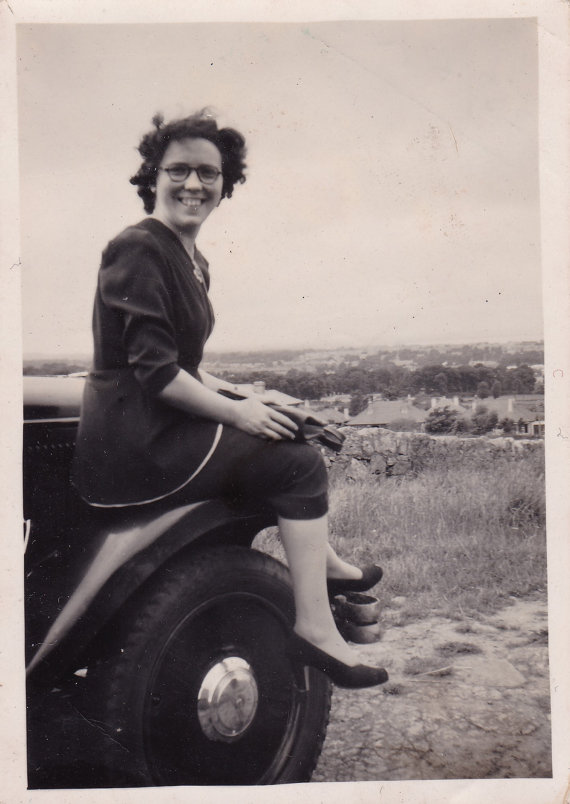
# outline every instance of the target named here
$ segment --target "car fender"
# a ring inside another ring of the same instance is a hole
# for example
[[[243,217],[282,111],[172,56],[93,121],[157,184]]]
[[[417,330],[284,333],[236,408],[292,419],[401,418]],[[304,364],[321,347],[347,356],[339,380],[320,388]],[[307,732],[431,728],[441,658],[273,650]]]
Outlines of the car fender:
[[[89,538],[93,547],[80,571],[79,579],[65,601],[27,667],[28,677],[39,677],[38,669],[42,668],[41,677],[47,682],[72,663],[85,649],[101,629],[120,609],[140,586],[174,556],[191,545],[224,543],[249,545],[260,530],[274,523],[274,517],[264,509],[237,513],[219,500],[209,500],[178,507],[158,513],[150,511],[123,512]]]

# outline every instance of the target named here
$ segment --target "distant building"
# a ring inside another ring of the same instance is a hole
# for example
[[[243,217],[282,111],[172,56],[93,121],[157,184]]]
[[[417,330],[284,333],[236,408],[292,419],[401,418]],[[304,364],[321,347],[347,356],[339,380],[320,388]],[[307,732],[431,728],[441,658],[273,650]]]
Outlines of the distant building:
[[[468,364],[468,365],[472,367],[476,366],[481,365],[488,368],[498,368],[499,362],[495,360],[485,360],[471,359]]]
[[[431,409],[442,408],[446,407],[459,413],[464,414],[467,412],[467,408],[460,403],[458,395],[450,398],[443,396],[441,397],[432,397],[430,405]]]
[[[427,417],[427,412],[416,407],[412,404],[410,400],[377,400],[370,403],[366,409],[356,416],[350,419],[346,424],[350,426],[373,426],[388,427],[394,422],[401,420],[410,420],[423,427]]]
[[[276,390],[272,390],[272,394],[276,396],[277,403],[281,405],[298,406],[302,404],[302,400],[282,392]],[[241,388],[248,393],[264,393],[266,389],[264,381],[255,381],[257,382],[246,384],[241,384]]]
[[[535,437],[545,437],[545,421],[532,421],[528,426],[530,429],[529,434]]]
[[[341,425],[346,423],[349,418],[348,409],[345,409],[344,413],[343,413],[332,407],[327,407],[329,408],[320,409],[316,411],[317,416],[330,424],[334,424]]]
[[[544,404],[542,396],[529,395],[520,397],[505,397],[480,399],[474,398],[467,404],[461,404],[458,397],[432,397],[429,411],[424,411],[412,404],[411,398],[392,401],[377,399],[372,401],[364,411],[345,423],[349,426],[374,426],[390,428],[393,423],[404,420],[414,421],[422,431],[430,410],[446,408],[456,411],[460,416],[468,417],[483,405],[488,411],[496,412],[499,422],[507,417],[514,422],[514,432],[535,437],[543,437],[545,432],[544,413]]]
[[[526,434],[538,437],[544,436],[545,429],[544,414],[544,398],[539,395],[527,395],[525,396],[514,396],[494,398],[490,397],[483,400],[474,398],[471,403],[471,409],[473,413],[478,407],[482,406],[497,414],[499,422],[506,418],[510,419],[515,422],[516,431],[520,434]]]

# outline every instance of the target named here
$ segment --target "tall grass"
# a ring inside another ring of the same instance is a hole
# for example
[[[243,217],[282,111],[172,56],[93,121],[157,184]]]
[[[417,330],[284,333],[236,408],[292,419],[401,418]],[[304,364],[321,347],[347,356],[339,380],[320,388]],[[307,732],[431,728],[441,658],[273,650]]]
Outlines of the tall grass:
[[[386,574],[377,591],[384,605],[396,596],[405,597],[400,609],[403,620],[435,613],[455,617],[473,616],[494,610],[512,596],[519,597],[546,590],[545,499],[543,465],[540,456],[530,454],[519,460],[500,457],[490,461],[484,470],[468,465],[450,467],[443,465],[432,466],[414,478],[387,478],[355,482],[338,480],[331,486],[331,542],[342,556],[358,564],[374,561],[382,565]],[[272,537],[266,538],[263,547],[275,550]]]
[[[466,466],[456,467],[434,466],[412,479],[387,479],[350,485],[346,482],[336,483],[331,490],[331,541],[341,554],[350,556],[357,564],[372,560],[382,563],[386,576],[380,588],[386,603],[393,596],[406,596],[405,612],[414,616],[437,611],[448,616],[482,613],[498,607],[510,596],[522,596],[546,588],[545,500],[543,467],[539,456],[529,456],[517,461],[501,458],[490,462],[485,471]]]

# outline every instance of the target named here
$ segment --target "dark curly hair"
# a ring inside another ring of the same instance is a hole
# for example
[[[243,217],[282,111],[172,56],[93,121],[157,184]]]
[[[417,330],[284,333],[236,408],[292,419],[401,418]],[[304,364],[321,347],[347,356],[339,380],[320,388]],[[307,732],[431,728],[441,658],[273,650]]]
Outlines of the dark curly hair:
[[[202,138],[211,142],[219,149],[222,159],[222,198],[231,197],[235,183],[243,183],[245,179],[244,170],[246,166],[244,159],[246,154],[245,139],[239,132],[231,128],[219,129],[215,117],[204,109],[192,115],[165,124],[163,114],[156,114],[151,121],[155,128],[142,137],[138,149],[143,161],[137,173],[130,179],[130,183],[138,187],[137,192],[142,199],[146,213],[152,213],[155,205],[155,189],[157,171],[169,143],[189,138]]]

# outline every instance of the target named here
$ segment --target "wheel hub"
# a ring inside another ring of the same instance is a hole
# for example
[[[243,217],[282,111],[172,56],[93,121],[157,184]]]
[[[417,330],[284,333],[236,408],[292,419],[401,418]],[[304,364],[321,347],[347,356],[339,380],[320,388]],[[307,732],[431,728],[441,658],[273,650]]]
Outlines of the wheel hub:
[[[225,657],[213,666],[204,677],[199,691],[197,709],[200,726],[208,739],[215,741],[231,742],[240,738],[252,722],[256,714],[258,702],[258,686],[251,666],[242,657]]]

